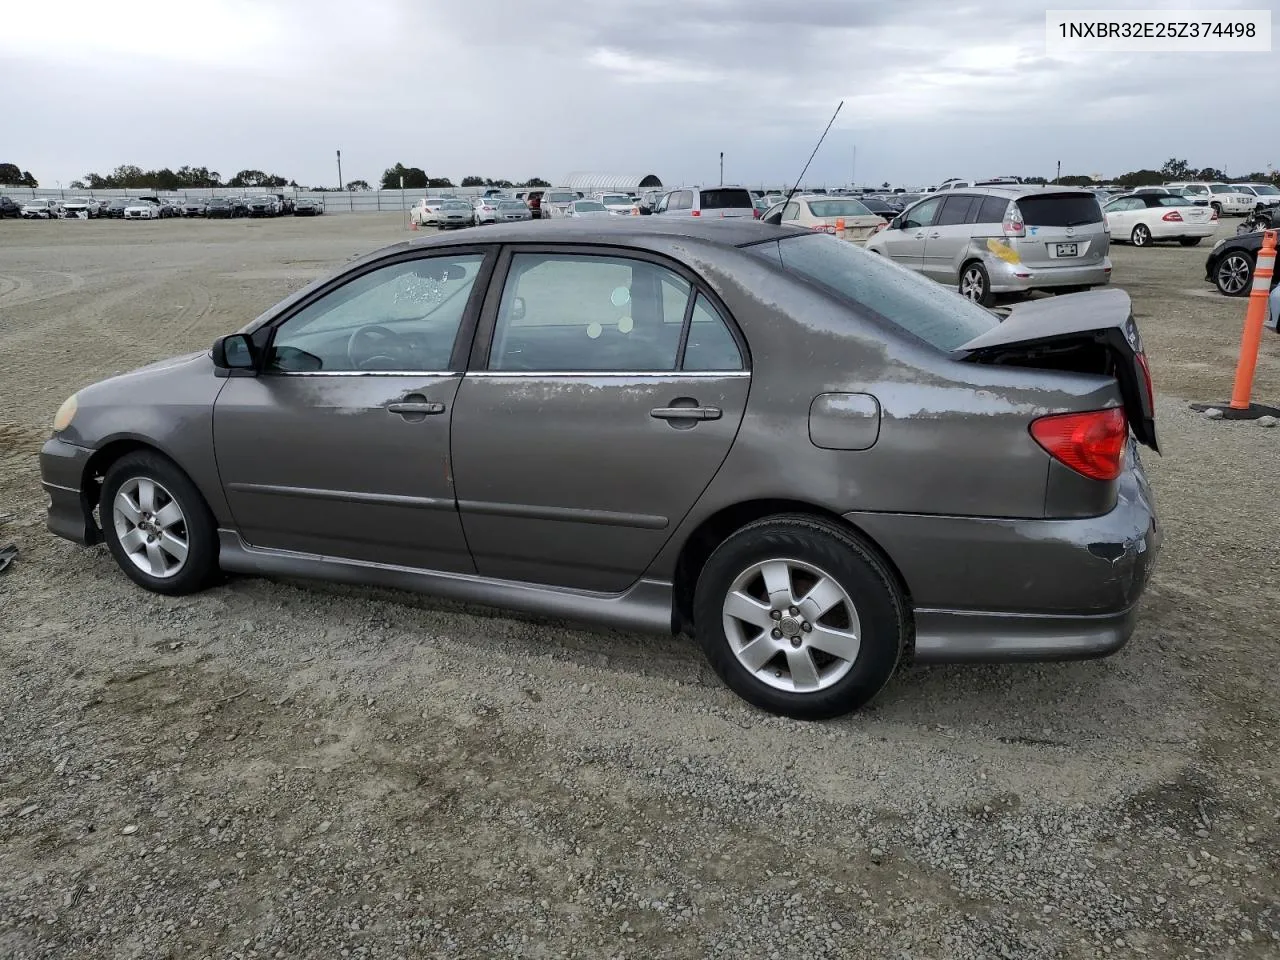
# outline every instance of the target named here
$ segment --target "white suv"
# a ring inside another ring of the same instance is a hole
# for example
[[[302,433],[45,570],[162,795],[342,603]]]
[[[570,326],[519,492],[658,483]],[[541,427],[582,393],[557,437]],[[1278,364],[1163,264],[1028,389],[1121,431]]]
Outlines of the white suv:
[[[1220,215],[1244,215],[1253,210],[1258,198],[1250,192],[1239,190],[1235,185],[1219,182],[1173,182],[1164,184],[1170,188],[1179,188],[1193,199],[1205,198]]]

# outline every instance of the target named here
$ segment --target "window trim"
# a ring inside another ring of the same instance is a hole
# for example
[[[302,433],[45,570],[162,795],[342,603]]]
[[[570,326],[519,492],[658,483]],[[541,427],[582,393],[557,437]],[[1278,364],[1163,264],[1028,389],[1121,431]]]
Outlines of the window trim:
[[[541,243],[504,244],[494,262],[472,342],[465,374],[493,377],[667,377],[671,378],[692,377],[751,376],[753,367],[749,346],[736,320],[723,302],[702,278],[678,261],[658,253],[640,248],[596,243],[571,244]],[[490,369],[489,362],[497,317],[513,258],[517,254],[539,254],[639,260],[667,269],[684,279],[690,286],[690,295],[685,307],[675,369],[660,371],[507,371]],[[699,293],[704,294],[738,346],[743,368],[735,371],[683,371],[683,364],[693,306]]]
[[[332,276],[304,297],[269,317],[247,334],[262,359],[256,372],[261,376],[446,376],[462,373],[477,326],[483,294],[487,291],[497,258],[498,246],[469,244],[464,246],[435,246],[405,249],[358,264],[344,272]],[[450,355],[449,369],[442,371],[270,371],[264,367],[279,328],[312,305],[343,286],[375,271],[404,262],[448,256],[478,256],[483,257],[467,301]]]

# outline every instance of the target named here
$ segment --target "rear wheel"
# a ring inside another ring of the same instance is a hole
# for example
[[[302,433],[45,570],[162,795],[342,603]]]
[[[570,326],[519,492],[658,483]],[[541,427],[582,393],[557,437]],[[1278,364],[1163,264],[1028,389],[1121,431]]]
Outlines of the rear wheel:
[[[695,636],[712,666],[728,686],[749,703],[767,711],[801,719],[825,719],[850,712],[868,703],[888,682],[902,655],[908,634],[906,603],[893,577],[876,554],[852,534],[832,523],[799,514],[757,520],[728,537],[710,556],[697,581],[694,604]]]
[[[958,288],[959,292],[968,299],[983,306],[991,306],[994,302],[989,276],[984,266],[979,261],[974,261],[967,264],[962,268]]]
[[[1193,247],[1199,245],[1201,241],[1201,238],[1195,237],[1186,237],[1178,239],[1181,246],[1188,247]]]
[[[218,550],[215,522],[204,500],[192,481],[171,461],[152,451],[139,451],[124,456],[109,467],[103,481],[100,510],[104,537],[114,559],[124,572],[139,585],[155,592],[174,595],[192,593],[205,587],[216,577]]]
[[[1138,224],[1134,228],[1131,234],[1131,241],[1134,246],[1141,247],[1150,245],[1152,238],[1150,229],[1145,224]]]
[[[1244,295],[1249,291],[1254,265],[1254,261],[1251,255],[1245,251],[1235,250],[1227,253],[1220,258],[1214,272],[1214,281],[1220,292],[1227,296],[1235,297]]]

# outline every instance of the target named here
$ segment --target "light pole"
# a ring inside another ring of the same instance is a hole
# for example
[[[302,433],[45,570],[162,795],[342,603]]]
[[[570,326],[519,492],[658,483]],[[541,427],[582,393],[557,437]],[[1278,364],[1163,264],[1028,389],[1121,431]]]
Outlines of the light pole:
[[[1057,170],[1055,178],[1055,186],[1060,181],[1061,167],[1061,163],[1060,159],[1057,163]]]
[[[341,162],[341,151],[339,148],[336,152],[337,160],[338,180],[338,184],[337,188],[339,191],[343,190],[343,184]]]
[[[724,154],[722,150],[719,154],[720,178],[720,185],[723,186],[724,182],[723,170],[724,168]]]

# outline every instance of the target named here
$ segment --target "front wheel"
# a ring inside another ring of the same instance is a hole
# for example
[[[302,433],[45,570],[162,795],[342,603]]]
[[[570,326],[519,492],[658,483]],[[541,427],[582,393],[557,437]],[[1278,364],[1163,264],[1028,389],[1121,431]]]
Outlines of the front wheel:
[[[975,261],[966,265],[962,270],[959,282],[958,289],[961,295],[980,305],[989,307],[994,304],[995,298],[991,291],[991,286],[988,273],[985,268],[980,262]]]
[[[869,702],[887,683],[901,658],[909,634],[906,603],[893,577],[876,554],[850,532],[833,523],[802,515],[784,515],[750,523],[726,539],[711,555],[698,578],[694,603],[695,636],[716,673],[739,696],[763,710],[800,719],[826,719],[854,711]]]
[[[174,595],[196,592],[209,584],[217,574],[218,547],[215,522],[201,494],[186,474],[165,457],[150,451],[138,451],[122,457],[107,470],[102,487],[100,514],[106,543],[117,564],[136,583],[153,592]]]
[[[1234,250],[1221,257],[1214,271],[1214,281],[1220,292],[1227,296],[1236,297],[1245,295],[1250,289],[1254,264],[1253,258],[1246,251]]]
[[[1150,245],[1152,238],[1150,229],[1145,224],[1138,224],[1134,228],[1131,234],[1131,241],[1134,246],[1139,247],[1144,247]]]

